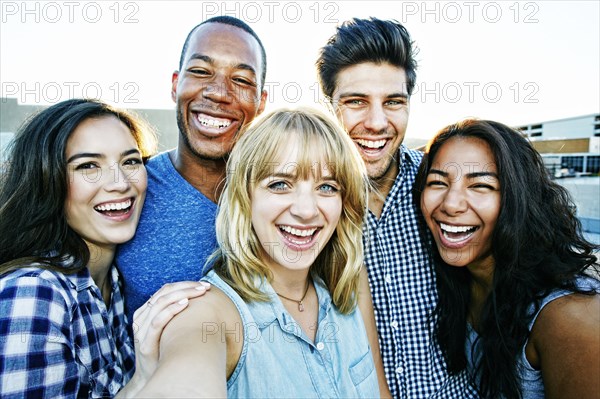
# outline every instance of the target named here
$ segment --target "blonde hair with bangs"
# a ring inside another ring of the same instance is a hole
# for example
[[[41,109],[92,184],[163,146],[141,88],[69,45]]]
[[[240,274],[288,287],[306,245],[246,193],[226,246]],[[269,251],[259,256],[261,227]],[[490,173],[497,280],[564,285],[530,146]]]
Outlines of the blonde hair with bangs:
[[[350,313],[356,306],[359,273],[363,263],[362,226],[366,209],[368,180],[365,166],[353,142],[336,122],[320,112],[310,108],[301,108],[296,110],[284,109],[273,112],[261,118],[244,133],[234,147],[228,162],[226,184],[220,200],[220,206],[216,222],[216,231],[219,248],[210,258],[216,272],[246,301],[269,301],[268,296],[259,290],[264,277],[271,283],[273,275],[262,259],[266,255],[254,231],[251,221],[251,193],[258,183],[272,174],[279,154],[284,151],[292,136],[299,140],[298,178],[303,179],[322,168],[313,168],[317,160],[324,162],[333,179],[339,184],[342,203],[342,213],[334,233],[322,250],[311,267],[311,272],[323,279],[331,294],[333,302],[342,314]]]

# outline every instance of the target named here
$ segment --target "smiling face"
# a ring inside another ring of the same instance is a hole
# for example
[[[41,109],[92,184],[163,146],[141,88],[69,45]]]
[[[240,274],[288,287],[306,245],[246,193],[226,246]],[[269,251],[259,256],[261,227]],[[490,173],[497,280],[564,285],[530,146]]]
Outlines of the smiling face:
[[[300,147],[297,139],[293,139],[283,147],[279,157],[272,162],[272,174],[257,182],[251,193],[252,225],[258,239],[268,259],[263,259],[275,274],[283,269],[290,270],[305,270],[310,268],[335,231],[342,211],[342,202],[339,183],[334,180],[326,167],[326,163],[314,160],[308,173],[301,173],[303,168],[298,163]]]
[[[357,147],[366,165],[369,177],[375,181],[388,178],[394,180],[398,172],[397,150],[403,141],[408,121],[409,109],[406,73],[403,68],[396,67],[387,63],[377,64],[370,62],[364,62],[344,69],[338,73],[332,99],[337,115]]]
[[[494,265],[491,249],[492,236],[500,210],[501,192],[494,155],[486,142],[480,139],[470,137],[468,138],[452,138],[443,144],[433,159],[427,175],[426,184],[421,197],[421,209],[428,226],[432,233],[442,259],[448,264],[454,266],[467,266],[472,269]]]
[[[260,79],[262,68],[261,52],[259,44],[254,37],[240,28],[220,23],[208,23],[197,28],[190,38],[180,71],[173,74],[172,87],[172,98],[176,102],[178,127],[180,132],[180,151],[190,153],[199,158],[213,160],[222,160],[231,150],[235,138],[239,131],[252,121],[265,108],[266,92],[260,89],[262,83]]]
[[[110,248],[130,240],[135,232],[144,201],[147,182],[146,171],[136,141],[127,127],[113,115],[84,120],[73,132],[67,141],[66,152],[68,180],[68,191],[65,206],[67,224],[84,239],[88,245]]]

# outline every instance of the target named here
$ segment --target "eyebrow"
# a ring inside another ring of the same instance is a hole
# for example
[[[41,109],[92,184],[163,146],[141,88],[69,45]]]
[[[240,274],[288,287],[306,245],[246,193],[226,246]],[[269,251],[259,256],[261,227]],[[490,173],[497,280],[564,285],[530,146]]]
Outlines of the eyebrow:
[[[104,154],[96,153],[77,153],[69,158],[66,163],[70,163],[78,159],[83,158],[97,158],[101,159],[106,157],[105,156]],[[133,148],[128,150],[121,153],[120,155],[121,157],[125,157],[132,154],[137,154],[139,155],[140,153],[138,149]]]
[[[368,97],[370,96],[365,93],[357,92],[344,92],[346,93],[341,93],[339,96],[340,100],[341,98],[354,97]],[[395,98],[399,98],[397,97],[408,99],[408,94],[403,92],[398,92],[400,93],[392,93],[385,96],[386,99]]]
[[[205,55],[197,53],[193,53],[190,57],[189,59],[192,60],[200,60],[210,64],[213,65],[215,64],[215,60],[212,57]],[[256,77],[256,73],[255,68],[248,64],[242,63],[240,63],[234,66],[236,67],[234,68],[239,69],[246,70],[252,72]]]
[[[498,175],[496,173],[492,172],[473,172],[471,173],[465,174],[465,178],[469,178],[486,177],[491,176],[497,179],[498,179]],[[435,174],[440,175],[447,178],[449,177],[449,173],[441,170],[435,169],[430,169],[427,175],[431,174]]]
[[[274,179],[281,178],[294,180],[299,178],[297,174],[285,173],[277,173],[277,172],[267,176],[266,179]],[[321,179],[327,181],[338,181],[330,174],[325,176],[321,176]]]

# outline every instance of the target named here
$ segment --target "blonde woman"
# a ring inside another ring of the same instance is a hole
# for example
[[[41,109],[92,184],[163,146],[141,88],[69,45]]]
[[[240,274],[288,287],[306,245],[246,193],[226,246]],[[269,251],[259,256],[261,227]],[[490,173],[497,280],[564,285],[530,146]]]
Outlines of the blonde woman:
[[[279,110],[260,120],[241,137],[229,159],[226,187],[222,196],[217,221],[217,235],[220,248],[213,256],[213,268],[205,278],[213,287],[201,301],[190,300],[190,306],[168,325],[162,335],[158,369],[139,396],[250,397],[374,397],[387,390],[383,376],[368,285],[363,268],[362,227],[367,195],[367,179],[364,164],[351,140],[335,123],[315,110]]]

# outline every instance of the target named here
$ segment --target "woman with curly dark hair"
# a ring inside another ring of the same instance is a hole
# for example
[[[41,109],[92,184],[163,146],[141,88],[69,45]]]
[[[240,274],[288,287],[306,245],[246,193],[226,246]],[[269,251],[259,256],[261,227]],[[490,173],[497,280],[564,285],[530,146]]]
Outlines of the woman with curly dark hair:
[[[597,259],[593,252],[599,248],[585,240],[568,192],[549,178],[539,154],[519,133],[500,123],[471,119],[446,127],[429,142],[415,185],[415,197],[436,244],[432,250],[435,260],[439,301],[437,309],[437,336],[452,374],[467,369],[484,398],[598,398],[600,393],[600,286]]]

